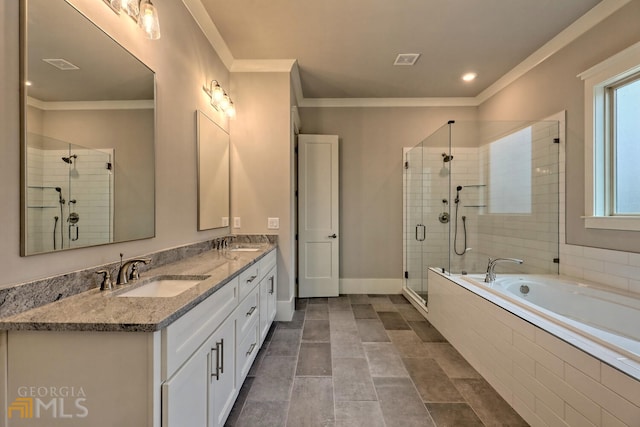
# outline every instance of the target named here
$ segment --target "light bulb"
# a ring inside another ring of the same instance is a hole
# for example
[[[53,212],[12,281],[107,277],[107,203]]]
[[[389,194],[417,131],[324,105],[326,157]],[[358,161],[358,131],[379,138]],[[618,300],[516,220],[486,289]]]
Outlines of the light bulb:
[[[225,94],[221,100],[218,105],[221,110],[226,111],[229,106],[231,105],[231,101],[228,95]]]
[[[211,93],[212,101],[212,105],[216,105],[220,103],[224,97],[225,96],[225,92],[224,91],[221,87],[216,80],[215,85],[212,89]],[[212,84],[213,86],[213,81]]]
[[[157,10],[153,5],[150,0],[143,0],[140,7],[139,26],[144,30],[146,37],[150,39],[155,40],[160,38],[160,28]]]
[[[228,117],[231,118],[235,117],[236,113],[236,110],[234,105],[233,102],[230,102],[229,106],[225,109],[225,112]]]

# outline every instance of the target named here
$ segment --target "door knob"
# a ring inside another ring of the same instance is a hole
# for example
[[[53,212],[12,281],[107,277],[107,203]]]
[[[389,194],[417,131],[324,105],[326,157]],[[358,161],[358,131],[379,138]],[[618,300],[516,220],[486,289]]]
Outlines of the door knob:
[[[337,236],[334,232],[334,234],[328,236],[329,238],[333,238],[333,239],[337,238]]]

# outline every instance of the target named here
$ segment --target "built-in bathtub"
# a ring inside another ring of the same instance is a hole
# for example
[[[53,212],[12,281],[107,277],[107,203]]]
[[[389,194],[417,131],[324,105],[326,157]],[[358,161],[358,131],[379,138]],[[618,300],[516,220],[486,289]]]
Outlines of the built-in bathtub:
[[[447,275],[435,270],[429,270],[429,301],[427,318],[530,425],[609,426],[640,426],[640,299],[614,291],[606,293],[605,288],[574,282],[561,276],[499,275],[494,284],[483,283],[484,275]]]
[[[640,299],[632,295],[621,293],[559,276],[545,275],[500,275],[491,283],[484,283],[484,275],[462,275],[461,278],[481,288],[496,294],[547,319],[552,321],[631,359],[640,362]]]

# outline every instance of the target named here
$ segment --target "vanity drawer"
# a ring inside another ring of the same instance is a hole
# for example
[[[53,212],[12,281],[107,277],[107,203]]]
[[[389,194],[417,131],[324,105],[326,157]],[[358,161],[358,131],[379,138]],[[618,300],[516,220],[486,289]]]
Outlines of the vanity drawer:
[[[259,263],[254,263],[245,270],[239,275],[239,297],[242,301],[244,297],[250,293],[259,282]]]
[[[259,337],[259,323],[257,318],[250,323],[245,336],[243,337],[238,336],[238,344],[236,350],[236,378],[237,384],[241,384],[247,375],[256,356],[260,348]]]
[[[260,288],[256,287],[239,305],[236,311],[236,334],[241,340],[253,320],[259,317],[259,298]]]
[[[163,353],[162,378],[166,379],[170,377],[224,321],[238,305],[238,278],[235,278],[214,293],[166,328],[162,330],[162,349]]]

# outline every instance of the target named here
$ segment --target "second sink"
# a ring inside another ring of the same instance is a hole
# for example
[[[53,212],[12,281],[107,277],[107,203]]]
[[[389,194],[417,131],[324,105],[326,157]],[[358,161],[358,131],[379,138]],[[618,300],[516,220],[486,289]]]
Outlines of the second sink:
[[[210,276],[174,276],[168,275],[166,276],[160,276],[149,279],[117,295],[117,297],[136,297],[161,298],[174,297],[186,291]]]

